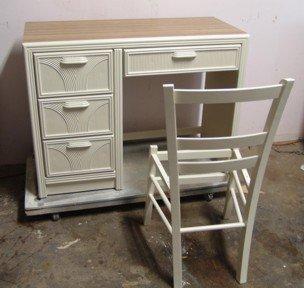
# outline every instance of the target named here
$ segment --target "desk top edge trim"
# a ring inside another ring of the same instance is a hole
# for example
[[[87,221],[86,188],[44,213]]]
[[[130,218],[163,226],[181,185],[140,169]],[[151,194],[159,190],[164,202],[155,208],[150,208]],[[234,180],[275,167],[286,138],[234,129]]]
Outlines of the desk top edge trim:
[[[22,44],[24,48],[54,47],[55,46],[68,46],[89,45],[105,45],[109,46],[114,45],[119,45],[119,47],[114,48],[127,48],[131,45],[142,44],[146,44],[143,46],[150,46],[149,43],[152,44],[152,43],[159,44],[166,42],[172,42],[171,45],[175,42],[182,41],[185,43],[182,45],[195,45],[192,43],[186,43],[196,41],[229,40],[245,40],[250,38],[249,34],[245,33],[243,34],[235,34],[213,35],[181,36],[159,37],[152,37],[130,38],[124,38],[102,39],[80,40],[72,40],[52,41],[30,42],[24,41]]]

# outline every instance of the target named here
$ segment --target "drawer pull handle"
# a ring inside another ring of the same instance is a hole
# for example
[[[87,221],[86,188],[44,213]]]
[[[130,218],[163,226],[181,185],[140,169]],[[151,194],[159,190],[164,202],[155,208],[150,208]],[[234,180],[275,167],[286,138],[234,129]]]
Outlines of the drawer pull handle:
[[[195,51],[178,51],[174,52],[174,53],[172,57],[172,59],[194,59],[197,55]]]
[[[88,61],[89,60],[85,57],[64,57],[61,61],[60,63],[66,65],[83,65],[87,63]]]
[[[68,146],[67,144],[66,148],[71,149],[77,149],[88,148],[92,146],[92,143],[89,141],[76,141],[78,142],[74,141],[76,142],[68,142]]]
[[[65,102],[63,106],[63,108],[68,109],[79,109],[86,108],[91,104],[87,101],[68,101],[70,102]]]

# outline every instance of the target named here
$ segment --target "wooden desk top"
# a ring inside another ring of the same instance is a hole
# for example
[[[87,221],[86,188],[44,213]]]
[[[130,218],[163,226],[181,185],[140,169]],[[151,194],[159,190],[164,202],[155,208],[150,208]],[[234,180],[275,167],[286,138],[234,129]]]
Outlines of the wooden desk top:
[[[23,41],[25,42],[58,41],[80,40],[103,39],[130,38],[157,37],[184,36],[224,35],[237,34],[246,34],[245,32],[213,17],[206,17],[202,18],[173,18],[151,19],[130,19],[108,20],[91,20],[69,21],[33,22],[26,22]]]

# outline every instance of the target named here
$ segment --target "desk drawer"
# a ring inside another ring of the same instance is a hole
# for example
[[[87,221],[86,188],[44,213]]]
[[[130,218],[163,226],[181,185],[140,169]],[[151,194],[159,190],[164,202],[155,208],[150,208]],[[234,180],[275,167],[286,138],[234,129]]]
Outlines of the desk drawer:
[[[113,134],[113,120],[112,95],[108,95],[106,96],[69,97],[71,98],[44,100],[39,100],[40,117],[43,137],[45,139],[76,136],[81,136],[97,134]]]
[[[114,171],[115,166],[114,155],[113,137],[87,137],[83,138],[76,138],[61,140],[44,141],[44,146],[46,177],[57,176],[79,174],[110,171]]]
[[[237,70],[239,66],[241,45],[219,45],[215,46],[201,46],[169,48],[158,48],[136,49],[125,49],[125,75],[128,76],[149,75],[160,74],[170,74],[192,72],[196,72],[230,70]]]
[[[102,51],[58,52],[50,53],[34,53],[36,78],[37,82],[38,96],[39,97],[66,96],[103,93],[112,91],[112,63],[113,61],[112,50],[106,50]]]

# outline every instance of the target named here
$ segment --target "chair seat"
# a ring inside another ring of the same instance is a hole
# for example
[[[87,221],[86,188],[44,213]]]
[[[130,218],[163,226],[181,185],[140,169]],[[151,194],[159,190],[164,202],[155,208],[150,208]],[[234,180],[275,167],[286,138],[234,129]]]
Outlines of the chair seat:
[[[240,183],[237,173],[233,174],[218,172],[214,172],[212,173],[190,174],[182,175],[178,175],[178,185],[182,188],[183,186],[189,188],[208,186],[212,186],[219,184],[228,183],[227,187],[227,194],[231,195],[232,202],[237,218],[238,222],[220,223],[211,225],[207,225],[188,227],[179,227],[179,231],[181,234],[186,233],[200,232],[204,231],[219,230],[235,228],[241,228],[246,226],[243,220],[243,217],[241,212],[236,194],[236,189],[240,194],[244,205],[247,203],[241,185],[236,185],[236,188],[228,184],[232,180]],[[152,145],[150,148],[150,159],[151,161],[150,168],[149,183],[151,183],[149,190],[155,188],[169,211],[172,213],[170,181],[170,179],[165,167],[162,162],[167,161],[167,151],[158,151],[157,145]],[[147,196],[158,212],[171,235],[173,232],[172,226],[156,200],[154,193],[149,192]],[[182,151],[178,151],[179,159],[194,160],[189,155],[185,156]],[[205,163],[209,163],[211,159],[204,159]],[[204,150],[204,156],[207,156]],[[202,163],[201,159],[198,163]],[[195,160],[193,163],[197,163]]]
[[[228,180],[228,173],[216,172],[214,173],[187,174],[179,175],[179,185],[183,188],[189,188],[187,189],[195,188],[199,188],[210,187],[210,186],[226,184]],[[190,161],[188,160],[198,161],[197,158],[202,156],[205,158],[198,158],[201,160],[210,161],[217,156],[223,157],[224,156],[231,156],[231,151],[227,152],[227,149],[223,149],[220,153],[218,149],[216,155],[214,151],[197,150],[195,154],[189,155],[188,151],[179,151],[179,159]],[[164,151],[160,151],[155,155],[155,159],[158,165],[163,172],[163,176],[165,179],[169,179],[167,170],[168,170],[167,166],[161,163],[167,161],[167,152],[165,149]],[[161,185],[163,184],[162,177],[157,178]]]

